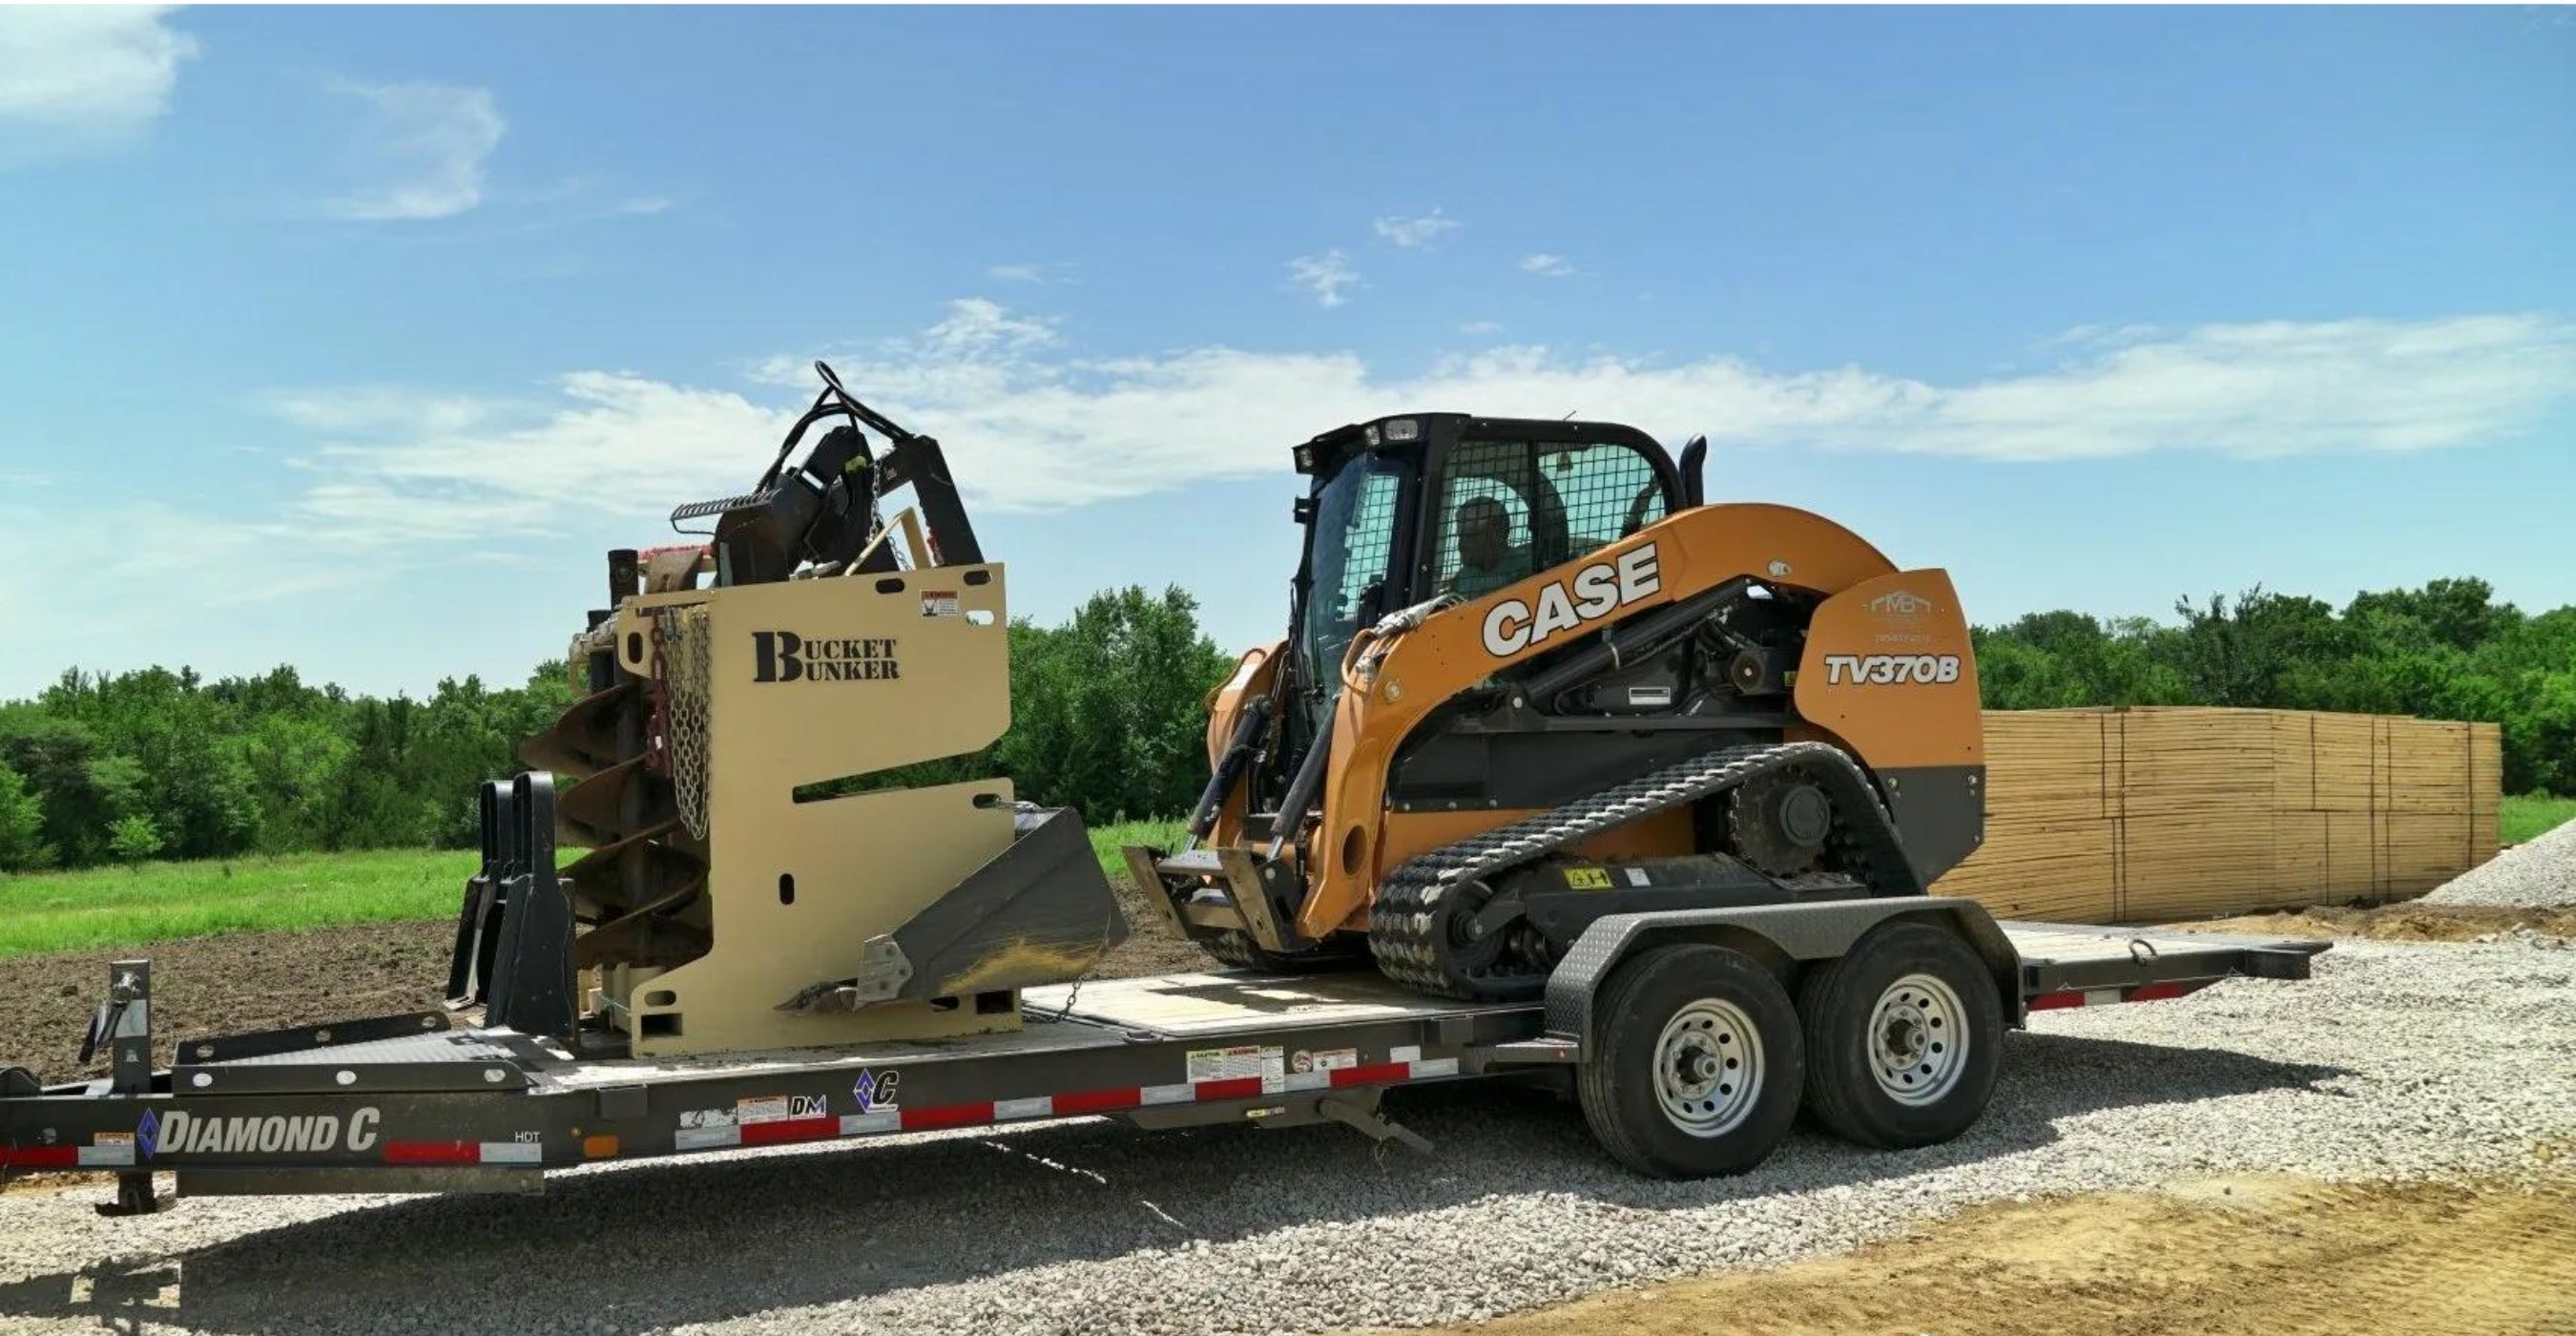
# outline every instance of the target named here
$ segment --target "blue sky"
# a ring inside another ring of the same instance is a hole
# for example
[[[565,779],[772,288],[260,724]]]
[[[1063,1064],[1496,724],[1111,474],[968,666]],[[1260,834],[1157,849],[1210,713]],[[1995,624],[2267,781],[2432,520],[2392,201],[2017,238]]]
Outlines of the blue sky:
[[[1230,649],[1277,633],[1294,557],[1286,447],[1324,427],[1407,408],[1594,417],[1715,440],[1710,492],[1823,510],[1911,565],[1947,565],[1980,621],[2051,607],[2159,615],[2177,595],[2264,585],[2324,596],[2476,573],[2528,607],[2576,601],[2576,27],[2567,10],[222,10],[0,10],[0,520],[21,542],[0,596],[0,696],[28,692],[64,669],[191,663],[214,675],[285,663],[362,690],[418,690],[467,671],[510,681],[559,648],[599,594],[602,549],[667,541],[669,505],[738,489],[762,466],[817,354],[952,451],[1020,612],[1051,620],[1108,584],[1185,584]]]

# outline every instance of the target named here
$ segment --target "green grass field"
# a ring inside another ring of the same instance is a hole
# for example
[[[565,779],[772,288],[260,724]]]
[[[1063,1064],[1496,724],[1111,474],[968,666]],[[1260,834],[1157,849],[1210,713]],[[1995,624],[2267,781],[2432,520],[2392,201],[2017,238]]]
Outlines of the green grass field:
[[[236,932],[297,930],[344,924],[441,918],[453,916],[464,879],[474,872],[475,854],[465,851],[391,850],[336,854],[309,854],[107,868],[0,878],[0,957],[58,951],[139,946],[163,940]],[[1119,874],[1118,847],[1129,842],[1170,847],[1179,841],[1179,822],[1127,822],[1092,830],[1092,841],[1104,868]]]
[[[474,855],[463,851],[396,850],[338,854],[307,854],[0,877],[0,957],[59,951],[139,946],[163,940],[236,932],[296,930],[344,924],[443,918],[453,913],[462,882],[473,871]],[[2500,839],[2517,844],[2576,818],[2576,798],[2506,797],[2499,814]],[[1113,823],[1090,831],[1095,851],[1111,876],[1122,875],[1117,849],[1129,842],[1171,848],[1181,840],[1178,821]]]
[[[2510,844],[2526,842],[2560,825],[2576,819],[2576,799],[2533,795],[2520,797],[2506,796],[2501,801],[2498,818],[2500,842]]]

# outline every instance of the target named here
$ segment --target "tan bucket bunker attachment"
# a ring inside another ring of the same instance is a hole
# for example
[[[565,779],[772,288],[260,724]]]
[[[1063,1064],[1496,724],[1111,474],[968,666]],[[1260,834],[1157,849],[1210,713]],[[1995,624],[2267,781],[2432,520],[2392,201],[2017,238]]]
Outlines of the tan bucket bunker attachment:
[[[521,749],[533,773],[484,788],[484,860],[460,911],[449,992],[454,1006],[485,1005],[488,1023],[645,1057],[942,1037],[1018,1027],[1018,990],[1080,978],[1127,930],[1077,813],[1018,805],[1006,778],[920,783],[920,766],[981,751],[1009,725],[1007,615],[1003,567],[984,561],[939,447],[859,403],[818,363],[827,384],[751,494],[679,508],[672,521],[715,520],[711,543],[610,556],[612,609],[596,613],[570,656],[581,699]],[[909,484],[918,508],[882,520],[878,498]],[[843,418],[794,466],[787,459],[811,426]],[[588,851],[558,871],[557,842]],[[888,449],[872,454],[863,427],[887,437]]]

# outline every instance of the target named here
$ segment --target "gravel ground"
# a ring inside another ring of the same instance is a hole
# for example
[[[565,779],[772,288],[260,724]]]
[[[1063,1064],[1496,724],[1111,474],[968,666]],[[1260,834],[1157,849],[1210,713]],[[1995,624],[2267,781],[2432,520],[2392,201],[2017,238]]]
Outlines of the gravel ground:
[[[2576,903],[2576,821],[2561,825],[2524,844],[2501,853],[2425,896],[2424,902],[2434,904],[2477,905],[2548,906]]]
[[[1532,1091],[1420,1091],[1395,1113],[1440,1144],[1436,1157],[1381,1151],[1338,1129],[1140,1134],[1095,1121],[559,1175],[543,1198],[191,1200],[150,1219],[109,1221],[90,1212],[107,1190],[91,1185],[0,1195],[0,1329],[41,1331],[384,1332],[1072,1333],[1297,1331],[1472,1319],[1615,1286],[1854,1247],[1972,1203],[2156,1183],[2197,1174],[2266,1170],[2356,1180],[2521,1172],[2576,1145],[2576,953],[2563,938],[2531,935],[2478,944],[2340,943],[2306,984],[2234,981],[2182,1001],[2047,1013],[2011,1047],[1992,1113],[1963,1140],[1911,1154],[1869,1154],[1803,1131],[1756,1174],[1692,1185],[1641,1181],[1595,1151],[1574,1111]]]

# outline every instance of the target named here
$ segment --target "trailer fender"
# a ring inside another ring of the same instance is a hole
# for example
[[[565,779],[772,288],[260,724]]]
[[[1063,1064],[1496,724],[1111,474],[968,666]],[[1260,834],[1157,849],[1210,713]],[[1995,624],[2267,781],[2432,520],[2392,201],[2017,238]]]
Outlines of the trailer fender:
[[[1588,1054],[1596,1038],[1595,1000],[1612,973],[1629,956],[1648,947],[1673,942],[1697,942],[1734,948],[1788,973],[1801,963],[1841,957],[1866,933],[1891,919],[1918,918],[1942,923],[1967,941],[1985,962],[1996,983],[2005,1016],[2017,1025],[2022,1012],[2018,953],[1984,908],[1972,900],[1938,897],[1890,898],[1807,904],[1663,911],[1603,916],[1588,927],[1550,975],[1544,996],[1544,1023],[1549,1039],[1573,1043]]]

